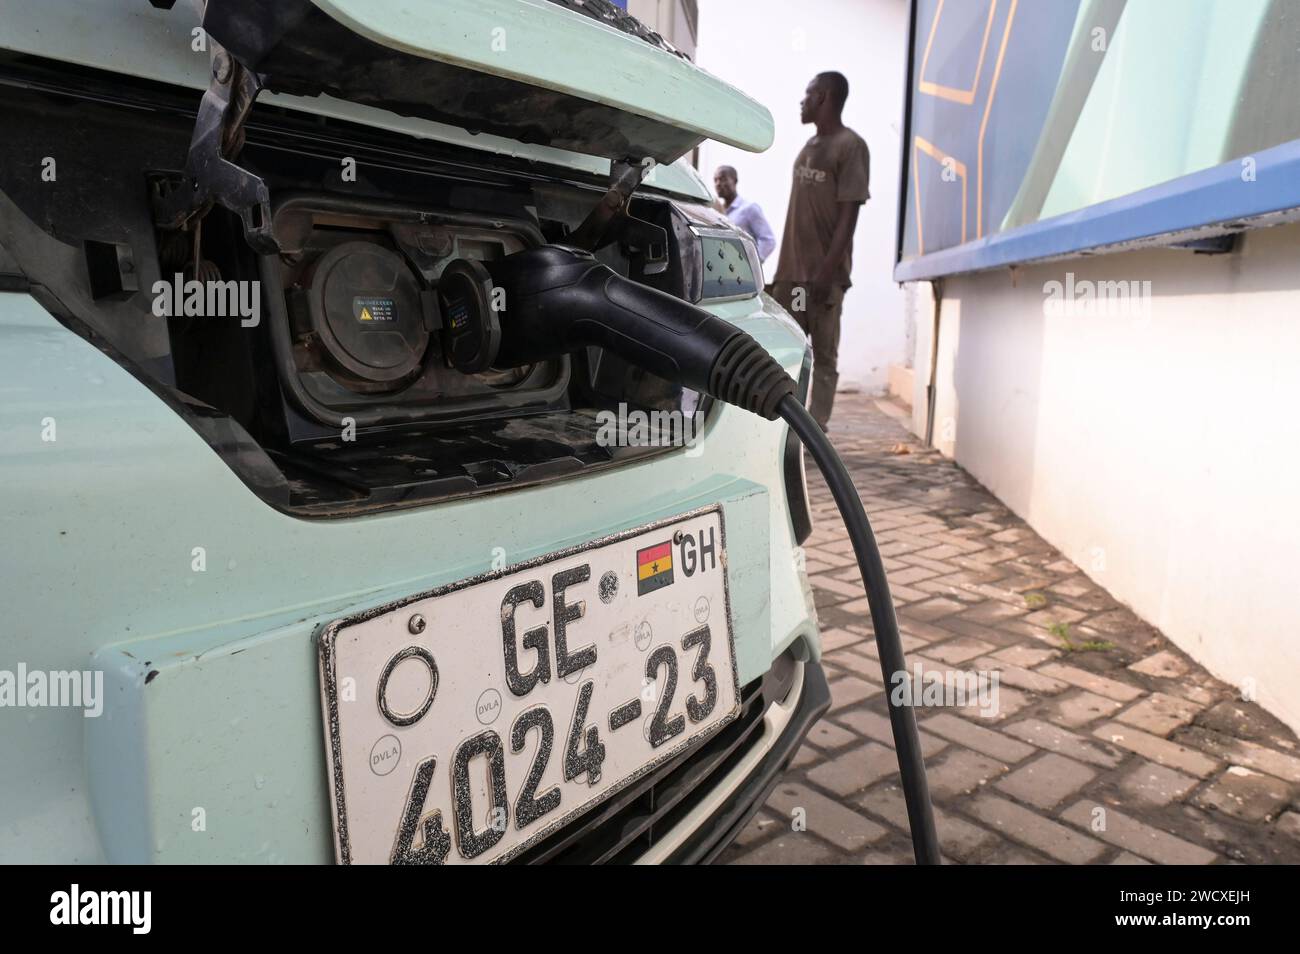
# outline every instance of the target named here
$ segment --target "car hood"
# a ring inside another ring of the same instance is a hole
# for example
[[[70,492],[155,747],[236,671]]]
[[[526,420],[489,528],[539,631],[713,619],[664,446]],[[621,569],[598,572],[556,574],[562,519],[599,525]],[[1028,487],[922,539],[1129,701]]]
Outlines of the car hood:
[[[204,30],[275,92],[304,96],[327,95],[385,110],[525,142],[611,159],[653,158],[660,163],[673,162],[707,137],[755,152],[770,146],[774,128],[768,109],[697,67],[672,49],[568,8],[570,0],[276,0],[208,0],[203,21]]]

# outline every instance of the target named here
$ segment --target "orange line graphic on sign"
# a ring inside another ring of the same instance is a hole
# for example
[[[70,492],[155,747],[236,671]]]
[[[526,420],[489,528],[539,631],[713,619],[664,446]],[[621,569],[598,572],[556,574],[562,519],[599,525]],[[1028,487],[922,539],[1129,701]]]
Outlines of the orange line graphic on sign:
[[[998,0],[991,0],[980,49],[975,75],[968,89],[960,89],[943,85],[926,80],[925,75],[931,49],[944,7],[944,0],[939,0],[926,45],[920,71],[919,88],[921,92],[964,105],[970,105],[974,102]]]
[[[997,58],[978,138],[977,153],[977,238],[982,237],[982,196],[983,146],[985,133],[999,81],[1005,53],[1007,49],[1012,26],[1018,6],[1018,0],[1012,0],[1004,29],[1000,48]]]
[[[914,141],[913,169],[914,173],[913,183],[917,209],[918,253],[924,255],[921,227],[921,211],[919,181],[915,174],[918,157],[915,150],[923,152],[946,167],[950,163],[953,170],[960,177],[962,186],[961,195],[962,224],[961,229],[961,242],[966,242],[967,226],[967,167],[962,162],[947,154],[920,136],[915,136]]]

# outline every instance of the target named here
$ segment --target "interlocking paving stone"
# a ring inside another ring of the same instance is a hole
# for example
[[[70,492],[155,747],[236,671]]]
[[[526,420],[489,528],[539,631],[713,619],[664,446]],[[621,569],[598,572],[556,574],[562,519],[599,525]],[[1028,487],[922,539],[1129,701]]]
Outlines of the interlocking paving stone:
[[[1073,666],[1055,662],[1041,665],[1037,671],[1043,674],[1066,682],[1097,694],[1122,702],[1129,702],[1142,695],[1142,690],[1126,683],[1122,683]]]
[[[737,837],[729,851],[742,851],[750,848],[755,844],[770,836],[783,825],[783,821],[764,809],[757,813],[744,828]]]
[[[1000,585],[1019,594],[1032,590],[1038,590],[1050,582],[1050,578],[1042,576],[1032,572],[1023,572],[1017,568],[1013,568],[1013,564],[1007,562],[1006,567],[1014,571],[1003,578]],[[1018,606],[1022,613],[1026,609],[1023,605],[1023,596]]]
[[[879,742],[892,748],[894,744],[891,723],[888,716],[864,709],[834,714],[835,720],[869,739]],[[927,760],[947,746],[947,741],[923,731],[918,731],[922,754]]]
[[[988,548],[975,554],[955,558],[950,562],[960,567],[975,569],[991,567],[1020,556],[1019,551],[1012,547],[997,545]]]
[[[1004,762],[1009,763],[1017,762],[1034,753],[1033,747],[997,731],[979,726],[953,715],[941,713],[923,721],[922,726],[930,732]]]
[[[1127,773],[1120,783],[1120,790],[1135,800],[1155,805],[1164,805],[1182,798],[1199,784],[1200,780],[1156,763],[1143,759]]]
[[[926,649],[927,655],[942,662],[952,665],[957,665],[990,652],[996,648],[994,645],[973,638],[961,637],[945,643],[929,645]]]
[[[995,652],[993,656],[1009,664],[1032,669],[1042,663],[1060,655],[1057,651],[1036,646],[1014,645]]]
[[[851,539],[846,536],[845,537],[829,542],[823,545],[822,549],[841,554],[851,558],[854,556],[855,552]]]
[[[961,613],[962,618],[969,621],[995,626],[999,623],[1007,620],[1024,616],[1026,612],[1024,606],[1018,606],[993,600],[985,600]]]
[[[982,725],[1001,722],[1012,718],[1035,701],[1033,697],[1016,689],[999,684],[995,693],[990,684],[988,692],[982,697],[967,696],[970,701],[968,705],[956,708],[955,712],[963,717]]]
[[[1067,604],[1090,613],[1100,611],[1113,604],[1113,599],[1101,588],[1094,585],[1074,594],[1065,594],[1055,586],[1049,587],[1048,592],[1064,600]]]
[[[1123,757],[1122,753],[1112,747],[1079,736],[1061,727],[1036,719],[1028,719],[1007,726],[1005,731],[1014,736],[1042,748],[1102,767],[1111,768],[1119,764]]]
[[[1232,816],[1252,821],[1259,821],[1276,816],[1291,796],[1291,787],[1283,781],[1242,766],[1231,766],[1195,797],[1196,804],[1219,811]]]
[[[974,678],[973,674],[969,674],[967,669],[959,664],[955,665],[943,663],[936,659],[929,658],[923,651],[908,654],[907,661],[909,665],[908,675],[914,677],[918,666],[921,671],[923,680],[928,679],[948,679],[959,680],[964,684],[968,678]]]
[[[1193,727],[1180,734],[1178,739],[1226,760],[1272,775],[1292,783],[1300,783],[1300,759],[1277,751],[1247,740],[1231,738],[1220,734]]]
[[[906,617],[913,619],[928,622],[950,615],[963,609],[965,605],[960,602],[946,597],[936,597],[907,607]]]
[[[862,596],[864,591],[859,567],[855,563],[841,567],[839,567],[832,571],[831,575],[837,580],[847,584],[851,584],[857,587],[854,595],[858,596]]]
[[[950,543],[941,543],[936,547],[931,547],[930,550],[921,550],[917,551],[917,556],[923,556],[928,560],[946,560],[951,559],[955,556],[960,556],[966,551],[959,547],[955,547]]]
[[[788,828],[797,821],[796,811],[802,809],[807,832],[817,835],[834,846],[855,852],[885,835],[887,830],[842,804],[800,784],[783,782],[778,784],[766,804],[783,818]]]
[[[880,684],[881,679],[880,664],[878,660],[867,655],[856,647],[838,650],[824,655],[823,660],[853,675],[875,684]]]
[[[1138,820],[1110,806],[1101,806],[1085,799],[1076,803],[1060,815],[1063,819],[1088,830],[1093,836],[1161,864],[1208,864],[1216,858],[1215,852],[1193,844]],[[1100,828],[1094,810],[1099,807],[1105,811]]]
[[[821,638],[822,652],[827,653],[832,652],[838,649],[854,646],[862,642],[863,636],[841,628],[832,628],[823,631]]]
[[[1003,798],[982,793],[970,802],[969,811],[987,825],[1060,861],[1070,864],[1083,864],[1098,860],[1106,851],[1105,845],[1076,832],[1029,809]]]
[[[794,770],[801,770],[811,765],[816,765],[821,763],[823,756],[815,747],[805,743],[796,754],[792,760],[791,767]]]
[[[1236,696],[1226,699],[1216,699],[1215,703],[1197,716],[1195,720],[1197,728],[1216,732],[1224,736],[1256,742],[1272,749],[1296,754],[1298,746],[1288,728],[1279,720],[1255,703],[1245,701]]]
[[[1142,623],[1131,611],[1125,608],[1118,608],[1089,618],[1089,626],[1104,633],[1116,635],[1141,627]]]
[[[852,565],[855,561],[853,554],[845,555],[828,549],[805,549],[806,560],[828,565],[833,568],[841,568]],[[810,572],[806,567],[805,572]]]
[[[1188,670],[1188,665],[1180,658],[1172,652],[1165,650],[1146,657],[1138,662],[1131,664],[1128,668],[1133,671],[1147,675],[1166,678],[1176,678],[1185,674]]]
[[[980,670],[997,671],[1000,684],[1006,685],[1040,694],[1054,694],[1070,688],[1069,684],[1000,659],[995,656],[986,656],[975,660],[973,666]]]
[[[1300,863],[1300,746],[1295,735],[1241,696],[1250,688],[1221,684],[1118,602],[960,469],[920,444],[865,396],[842,394],[830,427],[882,544],[895,555],[884,556],[908,661],[939,672],[998,671],[1000,718],[978,719],[968,707],[918,710],[921,745],[930,773],[943,858],[954,863],[1003,864],[1246,861]],[[803,548],[822,622],[823,657],[836,688],[836,707],[796,755],[773,800],[788,786],[808,810],[809,831],[792,832],[787,815],[769,804],[722,857],[752,863],[913,863],[869,611],[849,539],[824,483],[813,468],[808,478],[816,529]],[[1068,621],[1071,641],[1107,640],[1113,647],[1070,653],[1048,627]],[[1108,830],[1093,832],[1093,809],[1104,809]],[[1082,760],[1079,751],[1117,759],[1114,765]],[[886,453],[900,441],[913,449],[907,456]],[[1006,766],[980,785],[992,766]]]
[[[830,687],[833,711],[857,704],[882,691],[881,687],[853,676],[845,676],[831,682]]]
[[[731,858],[729,863],[736,864],[771,865],[821,865],[835,862],[838,852],[819,839],[805,833],[790,833],[766,842],[751,851]]]
[[[948,751],[942,759],[927,765],[928,781],[932,798],[938,800],[945,800],[977,790],[1007,771],[1006,765],[967,749],[955,747]]]
[[[900,642],[906,655],[927,645],[926,641],[904,631],[900,631]],[[878,647],[873,637],[863,638],[858,645],[852,647],[854,651],[859,652],[874,659],[878,659]],[[879,673],[878,663],[875,672]]]
[[[862,865],[900,865],[909,863],[909,859],[900,851],[868,851],[861,860]]]
[[[1072,728],[1077,728],[1111,715],[1122,707],[1122,703],[1095,694],[1084,690],[1077,690],[1070,695],[1056,700],[1045,711],[1046,718],[1052,722]]]
[[[857,741],[857,737],[853,733],[846,730],[825,719],[816,724],[807,736],[806,743],[813,745],[820,749],[827,750],[836,749]]]
[[[955,561],[949,562],[934,560],[911,553],[903,555],[898,558],[903,565],[920,567],[934,571],[937,575],[950,575],[959,569]]]
[[[898,622],[900,631],[905,636],[910,636],[926,643],[949,639],[954,635],[951,631],[942,627],[922,621],[909,618],[899,618]]]
[[[926,597],[933,596],[947,597],[969,605],[979,604],[984,597],[969,586],[957,585],[947,578],[926,581],[916,584],[915,589],[923,593]]]
[[[1073,624],[1086,617],[1085,613],[1062,604],[1057,604],[1043,608],[1024,617],[1025,621],[1048,630],[1056,624]]]
[[[889,580],[891,587],[895,585],[911,585],[934,577],[939,574],[935,569],[912,565],[898,572],[889,574]]]
[[[1009,842],[991,857],[985,859],[986,863],[1011,866],[1042,865],[1049,863],[1042,857],[1013,846]]]
[[[810,576],[809,582],[816,589],[826,590],[838,595],[848,598],[859,598],[862,594],[862,586],[841,580],[828,574],[823,574],[816,576]]]
[[[1068,598],[1075,598],[1097,590],[1098,588],[1082,577],[1075,577],[1047,587],[1052,592]]]
[[[807,778],[821,787],[837,795],[846,796],[853,794],[886,776],[896,774],[898,770],[895,754],[890,748],[875,742],[868,742],[841,753],[806,771]]]
[[[972,858],[982,849],[994,843],[997,838],[991,832],[937,807],[934,811],[937,832],[944,852],[959,861],[966,862]],[[899,829],[906,831],[908,827],[906,807],[901,788],[895,783],[882,782],[862,796],[859,803],[866,811],[886,820]]]
[[[1154,693],[1115,716],[1115,720],[1138,728],[1155,735],[1166,736],[1176,728],[1190,723],[1201,708],[1191,701],[1160,693]]]
[[[1187,746],[1146,733],[1133,727],[1110,721],[1098,727],[1093,732],[1096,737],[1132,751],[1156,762],[1193,775],[1204,777],[1213,773],[1219,764],[1215,759]]]
[[[997,788],[1004,792],[1044,810],[1052,808],[1096,777],[1096,771],[1081,763],[1053,753],[1049,753],[1042,757],[1021,767],[996,783]]]

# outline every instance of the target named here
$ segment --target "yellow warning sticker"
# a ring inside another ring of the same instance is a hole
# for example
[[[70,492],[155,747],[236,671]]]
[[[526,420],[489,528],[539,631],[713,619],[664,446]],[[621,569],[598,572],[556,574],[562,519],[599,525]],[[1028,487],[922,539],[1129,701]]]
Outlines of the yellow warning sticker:
[[[384,296],[355,296],[352,301],[353,313],[357,321],[376,324],[396,321],[396,303],[393,298]]]

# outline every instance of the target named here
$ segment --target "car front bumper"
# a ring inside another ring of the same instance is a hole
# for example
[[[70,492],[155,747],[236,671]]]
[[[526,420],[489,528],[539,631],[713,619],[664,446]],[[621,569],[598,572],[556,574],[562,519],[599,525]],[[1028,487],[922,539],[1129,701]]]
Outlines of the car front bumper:
[[[333,860],[314,639],[327,622],[484,572],[498,559],[510,564],[712,504],[725,510],[738,678],[743,687],[759,685],[791,646],[813,661],[819,652],[814,609],[784,489],[785,428],[731,408],[720,408],[695,445],[599,475],[400,512],[324,521],[298,519],[267,507],[173,411],[98,348],[67,330],[27,293],[0,293],[0,371],[13,397],[0,411],[0,467],[7,475],[7,547],[0,552],[7,612],[0,643],[12,668],[103,673],[102,714],[90,719],[74,708],[43,708],[0,722],[0,763],[33,767],[0,780],[0,858],[33,862],[328,862]],[[759,338],[793,374],[799,372],[807,344],[766,298],[720,305],[714,309]],[[44,442],[29,422],[58,420],[58,442]],[[695,799],[717,787],[693,774]]]
[[[753,745],[714,783],[680,823],[662,836],[637,863],[711,863],[731,844],[766,801],[810,730],[829,708],[831,700],[828,683],[823,668],[818,662],[797,662],[797,675],[785,698],[771,703],[763,714],[761,730]]]

